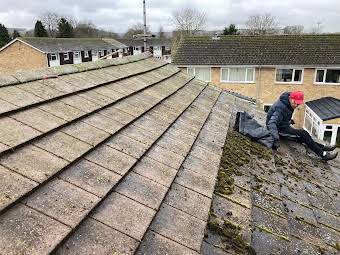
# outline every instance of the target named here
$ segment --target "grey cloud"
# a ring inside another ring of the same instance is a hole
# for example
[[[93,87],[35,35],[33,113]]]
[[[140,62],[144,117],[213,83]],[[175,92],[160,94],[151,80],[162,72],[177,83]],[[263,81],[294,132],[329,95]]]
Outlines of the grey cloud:
[[[316,25],[317,22],[321,22],[325,32],[334,32],[340,30],[338,26],[340,22],[340,2],[337,0],[326,0],[322,1],[316,0],[268,0],[264,1],[256,0],[189,0],[185,1],[175,0],[146,0],[147,6],[148,23],[153,31],[157,31],[161,25],[168,31],[172,30],[174,27],[170,20],[173,11],[185,7],[194,7],[207,14],[207,29],[221,29],[230,23],[235,23],[239,26],[242,26],[250,15],[267,12],[277,17],[280,25],[282,26],[299,24],[304,25],[307,30]],[[36,20],[41,13],[48,11],[56,12],[75,17],[79,20],[90,20],[101,28],[108,29],[118,32],[125,32],[128,27],[138,22],[142,22],[142,0],[76,0],[72,1],[66,0],[42,0],[17,1],[1,0],[0,21],[8,27],[17,27],[32,28]]]

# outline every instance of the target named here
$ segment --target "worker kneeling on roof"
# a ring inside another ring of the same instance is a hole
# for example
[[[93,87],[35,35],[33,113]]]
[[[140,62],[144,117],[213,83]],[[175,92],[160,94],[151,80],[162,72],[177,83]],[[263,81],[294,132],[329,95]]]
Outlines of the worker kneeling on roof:
[[[336,147],[335,145],[333,146],[323,145],[318,143],[314,141],[307,131],[300,129],[296,129],[291,126],[295,122],[291,119],[295,108],[302,104],[303,104],[304,96],[303,92],[299,91],[295,91],[291,92],[286,92],[281,95],[278,101],[273,104],[269,110],[267,114],[266,123],[267,127],[270,131],[274,139],[273,149],[277,149],[279,146],[279,136],[289,136],[294,137],[294,139],[300,142],[305,144],[314,152],[324,160],[331,160],[337,157],[338,153],[332,152]]]

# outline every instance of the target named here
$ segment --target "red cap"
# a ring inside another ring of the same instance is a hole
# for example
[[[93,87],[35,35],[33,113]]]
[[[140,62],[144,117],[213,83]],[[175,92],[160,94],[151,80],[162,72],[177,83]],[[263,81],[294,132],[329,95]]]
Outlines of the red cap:
[[[299,105],[299,104],[303,104],[304,100],[304,95],[302,91],[292,91],[294,92],[290,92],[290,98],[294,99],[295,103]]]

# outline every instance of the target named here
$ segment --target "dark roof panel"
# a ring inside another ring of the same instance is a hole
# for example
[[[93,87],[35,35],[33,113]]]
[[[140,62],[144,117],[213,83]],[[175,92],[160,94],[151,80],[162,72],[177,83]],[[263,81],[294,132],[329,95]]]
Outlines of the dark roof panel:
[[[99,38],[49,38],[27,37],[20,37],[19,39],[42,51],[46,53],[63,52],[75,51],[92,50],[97,50],[110,49],[115,48],[115,46]]]
[[[211,37],[203,36],[186,37],[181,41],[175,54],[172,59],[173,63],[177,65],[340,65],[340,35],[277,35],[255,36],[242,36],[238,35],[232,36],[222,36],[218,39],[212,39]]]
[[[307,102],[306,101],[306,105],[310,108],[324,121],[337,118],[340,118],[340,100],[332,97],[324,97],[319,99],[318,99]]]

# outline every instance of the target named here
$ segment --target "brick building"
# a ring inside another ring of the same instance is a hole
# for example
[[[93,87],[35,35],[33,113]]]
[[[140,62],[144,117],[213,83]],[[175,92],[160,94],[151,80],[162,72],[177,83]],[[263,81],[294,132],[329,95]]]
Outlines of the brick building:
[[[52,66],[50,67],[68,64],[73,64],[98,60],[100,58],[123,47],[122,44],[116,44],[112,42],[108,42],[98,38],[44,38],[22,37],[15,39],[0,49],[0,73],[11,73],[15,71],[35,69]]]
[[[228,36],[214,37],[200,36],[184,38],[180,42],[175,54],[172,58],[175,65],[182,68],[186,68],[188,73],[194,75],[198,78],[224,89],[239,93],[255,99],[260,107],[266,110],[275,102],[280,94],[285,91],[300,90],[304,92],[307,101],[329,96],[340,99],[340,35],[273,35],[269,36]],[[294,117],[299,127],[303,126],[304,120],[304,107],[300,107],[296,112]],[[332,124],[340,128],[340,119]]]
[[[147,46],[154,57],[160,60],[163,60],[169,63],[171,62],[171,39],[167,38],[151,38],[147,39]],[[124,54],[126,52],[130,55],[140,54],[141,53],[145,52],[144,46],[144,42],[142,38],[138,38],[134,39],[118,39],[119,42],[127,46],[124,50]]]

